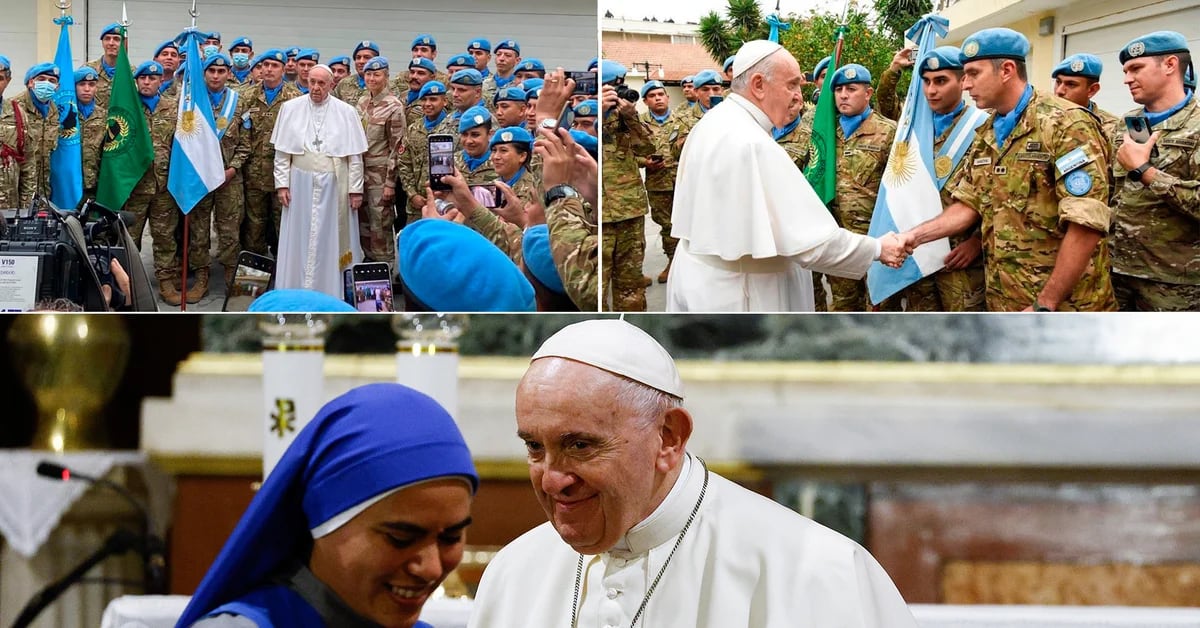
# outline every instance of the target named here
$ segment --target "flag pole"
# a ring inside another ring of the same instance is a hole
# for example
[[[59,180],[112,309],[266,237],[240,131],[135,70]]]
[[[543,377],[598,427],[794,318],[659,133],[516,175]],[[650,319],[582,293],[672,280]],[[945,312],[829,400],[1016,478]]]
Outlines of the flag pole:
[[[180,312],[187,312],[187,287],[188,265],[190,242],[190,212],[183,213],[182,256],[181,266],[182,270],[180,308]],[[194,33],[188,36],[194,36],[198,14],[196,6],[196,0],[192,0],[192,5],[188,13],[191,19],[191,26],[189,30]],[[191,72],[195,70],[195,64],[199,63],[200,59],[193,59],[192,63],[193,67],[188,67],[184,72]],[[186,80],[185,85],[181,87],[181,93],[186,93]],[[189,97],[194,98],[194,94],[189,93]]]

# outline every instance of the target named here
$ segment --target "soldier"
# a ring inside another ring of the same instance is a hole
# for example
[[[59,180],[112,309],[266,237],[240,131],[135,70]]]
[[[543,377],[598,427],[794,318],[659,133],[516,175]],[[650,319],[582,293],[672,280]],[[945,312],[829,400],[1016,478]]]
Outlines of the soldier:
[[[222,37],[220,31],[209,32],[202,43],[201,49],[204,54],[205,59],[222,51]]]
[[[431,35],[425,34],[414,38],[411,50],[413,58],[423,58],[429,60],[435,69],[433,80],[437,80],[445,85],[449,84],[451,74],[436,70],[436,64],[435,60],[437,55],[436,41]],[[407,87],[410,80],[409,71],[405,68],[392,82],[391,90],[399,97]]]
[[[366,62],[380,54],[379,46],[375,42],[368,40],[363,40],[356,45],[352,54],[355,71],[355,75],[347,77],[338,82],[333,93],[334,96],[347,103],[357,103],[366,89],[363,73]],[[401,93],[393,88],[394,93]]]
[[[541,201],[541,192],[527,169],[532,155],[533,137],[522,127],[505,127],[494,132],[489,142],[489,154],[498,182],[503,182],[511,194],[506,192],[503,196],[507,204],[517,203],[522,213],[527,204]],[[465,217],[464,223],[474,229],[503,251],[518,265],[522,262],[522,228],[501,219],[491,210],[476,202],[472,208],[460,211]]]
[[[811,98],[812,103],[816,104],[819,98],[831,59],[831,57],[827,56],[819,61],[812,72],[814,89]]]
[[[426,203],[425,193],[429,182],[427,137],[437,129],[448,116],[446,109],[446,87],[439,81],[430,81],[421,87],[417,97],[422,106],[422,115],[409,124],[405,138],[406,149],[399,157],[399,177],[408,198],[408,205],[406,209],[408,225],[420,219],[422,209]]]
[[[97,71],[100,77],[96,99],[99,105],[107,106],[113,79],[117,57],[122,40],[120,32],[121,24],[113,22],[107,25],[102,29],[100,36],[103,51],[102,56],[86,64]]]
[[[154,59],[164,67],[164,79],[160,88],[160,93],[173,98],[178,98],[178,82],[174,79],[179,68],[181,59],[178,47],[172,39],[162,43],[156,50]]]
[[[936,217],[904,235],[912,246],[968,230],[982,217],[981,232],[985,258],[986,304],[989,311],[1050,310],[1104,311],[1116,309],[1110,277],[1108,247],[1103,237],[1109,226],[1107,148],[1097,119],[1085,109],[1067,101],[1038,93],[1028,83],[1025,59],[1031,46],[1025,36],[1004,27],[982,30],[966,38],[961,50],[964,73],[963,85],[980,108],[994,109],[994,115],[977,130],[977,137],[947,187],[955,202]]]
[[[469,55],[463,54],[458,54],[450,57],[447,62],[446,69],[447,73],[451,76],[459,70],[464,69],[474,69],[474,61]]]
[[[575,130],[579,130],[598,137],[597,117],[599,113],[599,106],[597,101],[593,100],[586,100],[573,108],[574,119],[571,128]]]
[[[466,111],[475,107],[486,109],[482,100],[482,78],[477,70],[471,69],[457,71],[451,78],[449,87],[451,94],[451,100],[453,107],[451,114],[444,123],[449,130],[436,132],[444,132],[453,134],[453,129],[457,129],[460,120]]]
[[[522,126],[526,124],[527,95],[525,91],[519,87],[510,86],[502,89],[493,97],[493,111],[498,123],[501,127]]]
[[[689,75],[682,78],[680,84],[684,97],[684,101],[677,105],[672,113],[677,116],[681,114],[695,103],[696,99],[694,87],[694,75]]]
[[[59,70],[53,63],[41,63],[30,68],[25,75],[26,90],[14,98],[14,106],[20,107],[26,132],[26,160],[32,165],[29,194],[22,193],[21,207],[29,207],[35,193],[50,197],[50,155],[57,146],[60,128],[59,123],[59,111],[53,100],[53,95],[59,86]]]
[[[847,64],[836,71],[832,78],[836,105],[839,114],[837,134],[837,193],[831,209],[840,226],[852,232],[867,235],[886,164],[896,131],[896,124],[872,110],[869,104],[873,92],[869,70],[858,64]],[[825,277],[829,282],[832,298],[829,311],[837,312],[869,311],[865,281],[831,276]]]
[[[20,108],[15,106],[13,99],[4,99],[3,94],[11,80],[11,63],[7,57],[0,56],[0,208],[16,208],[24,205],[22,198],[32,197],[33,177],[33,162],[28,159],[28,134],[25,121],[26,117]]]
[[[232,68],[230,74],[230,82],[233,87],[245,86],[251,79],[251,61],[253,57],[253,41],[247,37],[239,37],[232,42],[229,50],[232,63]]]
[[[671,237],[671,214],[674,196],[674,186],[677,169],[677,163],[670,150],[670,135],[675,115],[670,109],[669,96],[662,81],[650,80],[641,88],[641,96],[648,110],[640,115],[640,120],[650,131],[654,150],[653,154],[638,159],[639,164],[645,169],[645,183],[652,220],[659,226],[662,248],[668,259],[667,265],[658,276],[658,283],[666,283],[677,244],[679,239]]]
[[[473,57],[475,69],[479,71],[486,81],[492,74],[489,67],[492,55],[491,50],[491,44],[488,39],[480,38],[476,38],[469,42],[467,48],[467,53]]]
[[[84,197],[94,197],[96,192],[103,141],[107,131],[106,124],[107,111],[105,107],[98,105],[95,100],[99,77],[97,71],[85,65],[77,69],[74,74],[76,96],[80,120],[83,185]]]
[[[627,68],[616,62],[606,59],[601,63],[602,95],[604,109],[602,141],[603,145],[602,180],[604,186],[603,239],[603,283],[605,292],[611,291],[613,309],[619,311],[644,311],[646,307],[645,288],[651,280],[643,275],[645,244],[645,216],[648,212],[648,199],[638,169],[638,159],[654,154],[654,146],[649,129],[639,120],[635,104],[617,96],[615,86],[623,83]],[[556,120],[550,119],[538,124],[551,129]]]
[[[431,34],[418,34],[412,42],[411,49],[412,56],[417,57],[423,57],[436,62],[437,52],[437,45],[436,40]]]
[[[672,156],[675,160],[679,159],[686,139],[692,128],[712,105],[712,96],[720,96],[722,89],[720,77],[714,70],[703,70],[693,77],[694,91],[697,101],[681,112],[677,112],[674,126],[670,134]]]
[[[802,100],[793,103],[794,113],[790,115],[792,121],[781,128],[772,128],[772,136],[787,153],[797,168],[802,171],[806,169],[811,158],[812,116],[808,112],[809,107]],[[828,310],[828,294],[825,288],[824,274],[813,272],[814,302],[815,311],[824,312]]]
[[[492,76],[488,78],[489,83],[488,88],[496,90],[508,86],[516,77],[515,70],[521,59],[520,54],[520,46],[515,40],[507,39],[497,43],[493,51],[496,69]]]
[[[521,61],[517,66],[515,72],[516,81],[520,83],[527,79],[533,78],[544,79],[546,72],[544,65],[539,59],[529,58]]]
[[[454,154],[455,168],[468,185],[479,185],[493,182],[497,177],[496,172],[490,161],[490,151],[489,144],[492,132],[492,119],[490,113],[483,107],[478,106],[470,108],[462,114],[457,127],[461,149]]]
[[[1118,128],[1120,121],[1116,116],[1096,106],[1095,102],[1092,100],[1101,88],[1100,83],[1103,67],[1101,60],[1094,55],[1083,53],[1067,56],[1052,72],[1055,95],[1088,109],[1100,119],[1105,138],[1111,143],[1118,137]]]
[[[284,66],[283,76],[285,81],[294,84],[298,77],[298,67],[297,58],[303,48],[297,46],[293,46],[285,50],[286,58],[286,62]]]
[[[408,81],[403,91],[395,91],[396,81],[392,82],[392,90],[406,106],[406,120],[416,120],[424,115],[422,108],[422,103],[419,95],[423,86],[434,79],[437,71],[432,61],[422,57],[413,57],[408,64]]]
[[[258,64],[263,74],[262,83],[249,89],[243,94],[249,116],[249,128],[245,127],[247,119],[242,119],[243,131],[248,131],[251,153],[245,164],[244,175],[246,191],[245,217],[242,232],[242,248],[261,255],[268,255],[277,249],[281,212],[278,204],[273,172],[274,164],[274,152],[271,137],[279,111],[283,103],[301,95],[295,85],[282,81],[286,55],[282,50],[273,49],[264,52]]]
[[[340,81],[350,76],[350,70],[351,62],[350,57],[343,55],[331,58],[327,64],[331,71],[335,84],[340,83]]]
[[[537,121],[536,116],[537,104],[544,81],[543,79],[531,78],[524,82],[519,84],[515,82],[509,85],[516,85],[520,88],[525,90],[526,94],[526,128],[531,131],[531,134],[537,130]]]
[[[380,56],[367,61],[364,68],[367,91],[357,104],[367,138],[367,152],[363,155],[364,177],[364,202],[359,210],[360,239],[365,261],[386,262],[394,272],[395,250],[395,236],[394,232],[397,171],[398,160],[405,150],[404,139],[406,129],[404,104],[388,90],[389,67],[387,58]]]
[[[319,61],[319,51],[309,48],[300,49],[295,57],[297,69],[297,75],[295,84],[303,95],[308,93],[308,75],[312,68],[316,66]]]
[[[737,55],[731,55],[723,62],[723,70],[724,84],[726,87],[723,91],[722,95],[727,97],[730,92],[729,85],[731,85],[733,75],[733,71],[732,69],[734,60]]]
[[[164,302],[173,306],[179,306],[181,301],[175,232],[181,213],[167,188],[171,153],[178,114],[177,100],[160,95],[159,90],[164,70],[162,65],[155,61],[147,61],[138,66],[134,73],[147,127],[150,131],[154,153],[154,161],[134,188],[123,209],[133,214],[135,222],[129,231],[135,242],[141,245],[144,226],[149,221],[153,248],[154,270]]]
[[[1196,225],[1200,210],[1200,109],[1192,92],[1186,88],[1186,72],[1192,61],[1186,38],[1178,32],[1160,31],[1139,37],[1122,48],[1119,56],[1133,100],[1141,106],[1125,116],[1145,116],[1153,133],[1149,142],[1140,145],[1125,132],[1117,139],[1114,172],[1117,183],[1113,245],[1113,281],[1122,310],[1159,311],[1200,310],[1200,228]]]

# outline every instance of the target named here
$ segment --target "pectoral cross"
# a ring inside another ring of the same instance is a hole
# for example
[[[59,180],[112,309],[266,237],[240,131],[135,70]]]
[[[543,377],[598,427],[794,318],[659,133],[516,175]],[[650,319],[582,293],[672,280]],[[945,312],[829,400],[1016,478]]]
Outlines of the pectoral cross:
[[[323,143],[319,136],[315,136],[314,140],[313,145],[318,151],[321,150],[322,143]]]

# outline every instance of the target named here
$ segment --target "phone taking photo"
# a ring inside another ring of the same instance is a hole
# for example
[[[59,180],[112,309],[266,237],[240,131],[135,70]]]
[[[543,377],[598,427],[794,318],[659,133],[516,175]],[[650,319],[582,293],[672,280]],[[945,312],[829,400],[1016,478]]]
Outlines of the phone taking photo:
[[[494,184],[469,185],[473,195],[482,206],[488,209],[494,209],[505,206],[503,192]]]
[[[448,183],[444,183],[441,177],[454,174],[454,137],[448,134],[433,134],[428,136],[430,188],[436,191],[448,191],[452,188]]]
[[[394,306],[392,286],[389,265],[384,262],[367,262],[352,265],[350,272],[352,282],[351,297],[348,301],[357,310],[361,312],[394,312]]]
[[[247,311],[251,303],[264,293],[272,289],[275,269],[275,261],[270,258],[247,251],[240,251],[237,260],[237,266],[232,283],[229,288],[221,311],[230,312]]]
[[[596,72],[592,71],[567,71],[565,77],[575,81],[575,87],[573,91],[573,95],[586,95],[594,98],[598,96],[598,85]]]

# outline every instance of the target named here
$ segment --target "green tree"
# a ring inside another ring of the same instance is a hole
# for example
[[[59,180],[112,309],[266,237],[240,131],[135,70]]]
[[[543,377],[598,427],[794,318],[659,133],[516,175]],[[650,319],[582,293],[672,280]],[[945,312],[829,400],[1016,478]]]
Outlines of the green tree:
[[[874,0],[874,5],[878,20],[878,25],[889,35],[898,42],[902,41],[904,34],[919,18],[932,11],[932,0]]]
[[[765,21],[757,0],[728,0],[726,11],[727,19],[714,10],[701,18],[698,29],[701,44],[718,64],[723,63],[725,59],[736,53],[744,42],[756,39],[765,39],[770,31]]]
[[[849,31],[844,38],[841,61],[843,65],[847,63],[858,63],[868,68],[875,79],[887,67],[899,43],[881,31],[874,17],[861,0],[852,0],[846,7],[845,21]],[[830,10],[814,11],[805,16],[788,15],[787,20],[792,24],[791,28],[781,33],[780,43],[792,53],[805,72],[811,72],[817,63],[832,52],[837,28],[842,20],[842,14]]]

